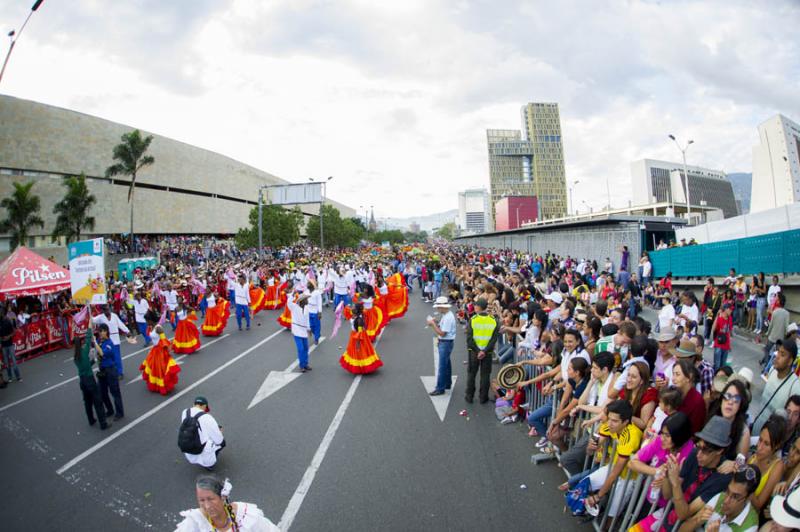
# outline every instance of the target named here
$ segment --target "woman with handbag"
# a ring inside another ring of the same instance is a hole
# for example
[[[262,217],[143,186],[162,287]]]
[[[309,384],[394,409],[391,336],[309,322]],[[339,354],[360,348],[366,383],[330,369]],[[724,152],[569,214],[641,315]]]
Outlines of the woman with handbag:
[[[731,306],[728,304],[723,304],[714,324],[712,330],[714,353],[714,369],[716,372],[720,368],[726,365],[728,355],[731,349],[731,334],[733,327],[733,320],[731,314]]]

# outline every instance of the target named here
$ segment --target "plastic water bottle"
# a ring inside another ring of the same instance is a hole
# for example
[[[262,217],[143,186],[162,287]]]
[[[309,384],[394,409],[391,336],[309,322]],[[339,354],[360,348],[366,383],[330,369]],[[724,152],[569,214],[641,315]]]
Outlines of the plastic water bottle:
[[[660,496],[661,490],[660,485],[656,486],[655,484],[657,480],[661,480],[664,476],[664,469],[659,468],[654,476],[653,482],[651,483],[648,494],[648,500],[651,502],[657,502]],[[655,458],[651,464],[654,468],[656,465],[656,460]]]

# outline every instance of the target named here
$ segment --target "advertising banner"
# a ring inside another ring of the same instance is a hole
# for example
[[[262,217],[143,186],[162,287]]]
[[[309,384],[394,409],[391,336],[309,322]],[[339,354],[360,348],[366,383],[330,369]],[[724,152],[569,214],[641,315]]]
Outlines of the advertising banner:
[[[77,304],[103,304],[107,303],[105,280],[104,257],[104,242],[102,238],[72,243],[68,245],[68,252],[72,299]]]

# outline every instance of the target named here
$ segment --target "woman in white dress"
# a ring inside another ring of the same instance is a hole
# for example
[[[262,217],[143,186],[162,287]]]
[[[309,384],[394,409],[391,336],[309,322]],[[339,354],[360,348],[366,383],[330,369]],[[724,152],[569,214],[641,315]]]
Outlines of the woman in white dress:
[[[243,502],[230,502],[229,497],[232,486],[228,480],[222,481],[214,475],[201,475],[196,481],[196,494],[199,508],[184,511],[180,513],[184,519],[177,526],[174,532],[212,532],[216,531],[247,532],[279,532],[279,528],[270,521],[256,505]]]

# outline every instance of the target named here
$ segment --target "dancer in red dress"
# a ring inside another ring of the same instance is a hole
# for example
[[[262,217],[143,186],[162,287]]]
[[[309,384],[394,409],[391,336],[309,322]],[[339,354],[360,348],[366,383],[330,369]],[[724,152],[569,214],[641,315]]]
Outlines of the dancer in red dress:
[[[277,320],[278,324],[290,330],[292,321],[291,317],[291,313],[288,305],[285,305],[282,313]],[[293,297],[292,302],[296,301],[296,295],[292,295],[293,287],[293,282],[288,280],[285,284],[284,289],[281,293],[281,298],[284,302],[288,300],[289,297]]]
[[[206,295],[207,307],[205,320],[201,328],[203,336],[219,336],[225,328],[227,324],[228,315],[227,308],[227,301],[223,299],[218,299],[214,296],[213,292],[209,290]]]
[[[344,369],[353,374],[368,374],[374,372],[383,365],[368,336],[365,329],[364,312],[362,303],[356,303],[354,310],[354,315],[351,321],[351,329],[350,338],[346,350],[340,358],[339,362]]]
[[[170,344],[165,335],[160,325],[154,325],[155,315],[148,318],[151,325],[150,337],[154,344],[147,356],[139,368],[142,374],[142,378],[150,391],[165,395],[173,389],[178,381],[178,373],[182,370],[170,354],[169,348]]]
[[[266,298],[264,290],[256,285],[251,284],[249,291],[251,300],[250,307],[251,316],[255,316],[258,312],[265,308]]]
[[[195,323],[196,319],[196,315],[191,311],[187,311],[183,299],[179,297],[176,313],[178,323],[172,343],[172,348],[175,353],[186,354],[190,354],[195,352],[200,349],[200,334]]]
[[[386,323],[382,309],[375,304],[375,295],[374,290],[371,285],[365,284],[363,292],[361,295],[361,302],[363,305],[363,311],[365,326],[365,330],[371,341],[375,341],[376,338],[381,332]]]
[[[388,278],[387,283],[389,292],[387,296],[388,300],[387,302],[388,316],[390,320],[400,318],[406,313],[409,304],[408,297],[408,288],[405,281],[400,273],[396,273]]]

